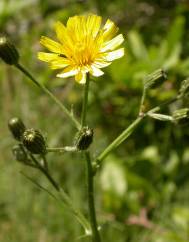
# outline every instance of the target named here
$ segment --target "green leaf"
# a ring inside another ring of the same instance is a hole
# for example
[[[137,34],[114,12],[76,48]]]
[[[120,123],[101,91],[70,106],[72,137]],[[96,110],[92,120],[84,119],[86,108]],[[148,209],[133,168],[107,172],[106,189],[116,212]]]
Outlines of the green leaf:
[[[132,30],[132,31],[129,32],[128,36],[129,46],[131,50],[132,53],[136,59],[147,59],[148,57],[148,53],[145,45],[141,37],[137,31]]]
[[[181,49],[181,45],[179,42],[178,44],[174,46],[174,48],[171,53],[165,61],[163,65],[163,69],[166,70],[168,70],[174,67],[178,64],[182,48]]]
[[[173,23],[168,33],[166,38],[168,45],[168,53],[170,54],[175,47],[180,42],[184,32],[184,27],[185,21],[184,17],[180,16],[176,18]]]

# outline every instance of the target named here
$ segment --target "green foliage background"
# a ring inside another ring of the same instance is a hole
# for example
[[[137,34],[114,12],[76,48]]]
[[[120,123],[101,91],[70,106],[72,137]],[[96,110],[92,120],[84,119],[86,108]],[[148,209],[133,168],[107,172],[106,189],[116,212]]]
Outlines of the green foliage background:
[[[106,69],[105,75],[92,82],[89,100],[88,123],[95,131],[95,139],[92,147],[94,154],[98,154],[110,142],[137,116],[143,84],[145,75],[159,68],[164,68],[168,73],[168,79],[159,89],[149,91],[146,103],[147,108],[153,107],[176,94],[182,80],[189,76],[189,4],[187,0],[123,0],[105,1],[65,0],[58,1],[48,0],[0,0],[0,32],[6,34],[13,40],[20,52],[21,61],[40,81],[50,88],[57,97],[69,107],[73,106],[75,114],[79,117],[81,107],[82,87],[71,80],[64,80],[55,77],[55,73],[48,68],[46,64],[42,63],[37,60],[36,54],[41,48],[39,41],[41,35],[55,36],[53,32],[53,23],[57,20],[66,22],[68,17],[78,14],[95,13],[111,19],[117,23],[125,37],[125,57],[116,61]],[[176,126],[172,124],[146,119],[132,136],[105,160],[101,169],[96,178],[96,196],[98,220],[102,225],[102,232],[103,241],[130,242],[187,242],[189,238],[189,154],[188,141],[189,133],[188,126]],[[40,183],[51,189],[46,180],[36,171],[26,168],[15,162],[11,152],[11,148],[14,142],[7,129],[7,122],[11,116],[18,116],[22,118],[27,126],[39,129],[45,134],[49,146],[68,145],[72,144],[75,131],[67,119],[53,103],[14,68],[5,65],[0,61],[0,151],[0,241],[7,242],[14,242],[21,241],[26,242],[75,241],[83,232],[70,213],[45,193],[37,188],[18,172],[21,170],[33,177]],[[67,154],[63,156],[53,154],[49,158],[49,163],[54,176],[70,194],[76,206],[87,212],[85,185],[84,164],[82,156]],[[165,113],[170,112],[175,109],[188,106],[188,99],[166,108]],[[82,241],[90,241],[86,237]]]

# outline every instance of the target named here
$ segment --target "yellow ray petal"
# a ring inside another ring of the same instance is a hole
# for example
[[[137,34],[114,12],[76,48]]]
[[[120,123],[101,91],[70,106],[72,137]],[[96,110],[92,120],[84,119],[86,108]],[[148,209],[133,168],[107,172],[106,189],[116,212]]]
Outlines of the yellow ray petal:
[[[53,69],[60,69],[68,66],[69,64],[70,66],[70,61],[66,58],[62,58],[60,57],[52,61],[50,67]]]
[[[72,30],[75,29],[75,23],[76,25],[78,18],[79,20],[79,16],[75,15],[77,16],[71,17],[70,16],[67,22],[67,25],[66,26],[68,30]]]
[[[105,52],[111,50],[113,50],[123,43],[124,39],[122,34],[120,34],[118,35],[111,40],[104,43],[102,49],[101,47],[101,52]]]
[[[95,38],[97,35],[100,29],[102,18],[99,16],[94,15],[90,15],[87,17],[86,24],[87,34],[90,35],[91,35]]]
[[[67,32],[67,30],[65,26],[59,21],[57,21],[54,26],[58,40],[62,43],[69,46],[71,45],[72,47],[72,39],[69,37],[71,37]]]
[[[105,58],[107,62],[108,61],[112,61],[116,59],[121,58],[123,55],[124,57],[124,48],[120,48],[120,49],[110,52],[107,53]]]
[[[87,83],[86,82],[86,72],[83,72],[82,71],[78,72],[75,76],[75,79],[78,83],[83,84]]]
[[[90,72],[91,74],[92,75],[96,77],[97,77],[101,76],[105,73],[102,71],[94,65],[92,65],[91,68]]]
[[[65,68],[61,73],[57,74],[57,78],[58,77],[64,78],[76,75],[78,72],[79,71],[71,66],[69,66]]]
[[[61,51],[62,47],[60,43],[57,42],[52,40],[53,39],[47,38],[49,37],[42,36],[40,40],[40,43],[44,46],[49,50],[55,53],[61,53]]]
[[[100,59],[96,59],[93,65],[98,68],[103,68],[108,66],[112,63],[110,62],[105,61],[103,58],[102,58]]]
[[[53,60],[55,60],[58,56],[58,54],[52,53],[38,52],[38,59],[42,60],[40,61],[51,62]]]
[[[83,36],[82,29],[81,31],[81,26],[80,21],[81,23],[81,17],[83,16],[73,16],[75,17],[70,17],[67,22],[67,30],[70,36],[71,34],[72,38],[73,40],[74,38],[75,42],[79,41],[81,36]]]
[[[114,37],[117,32],[119,29],[112,21],[108,19],[105,24],[103,30],[104,30],[103,37],[105,41],[109,40]]]

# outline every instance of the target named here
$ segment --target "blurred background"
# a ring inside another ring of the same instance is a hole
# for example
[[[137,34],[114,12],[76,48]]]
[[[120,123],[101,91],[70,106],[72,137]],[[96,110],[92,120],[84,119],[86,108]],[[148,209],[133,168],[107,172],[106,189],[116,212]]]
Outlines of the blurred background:
[[[125,56],[114,62],[105,71],[105,75],[92,82],[89,100],[88,122],[90,127],[94,127],[95,139],[92,146],[94,157],[137,117],[145,75],[159,68],[164,68],[168,74],[168,79],[161,87],[149,91],[146,103],[147,108],[151,108],[177,94],[181,81],[189,76],[189,0],[183,0],[90,0],[26,0],[0,0],[0,33],[8,35],[13,41],[19,50],[22,64],[26,66],[38,80],[47,86],[68,107],[73,106],[75,114],[79,117],[81,109],[82,86],[77,84],[71,79],[67,80],[56,78],[56,73],[48,68],[46,64],[39,61],[36,56],[38,51],[42,50],[39,41],[41,34],[54,38],[53,23],[58,20],[66,23],[69,16],[88,13],[95,13],[103,16],[104,21],[108,18],[116,22],[125,37]],[[96,203],[98,219],[102,227],[102,232],[103,241],[129,242],[189,242],[189,149],[188,145],[189,131],[187,125],[175,125],[150,119],[146,119],[137,129],[134,134],[115,151],[106,158],[96,178]],[[52,101],[13,67],[7,66],[0,60],[0,204],[0,242],[51,242],[76,241],[78,237],[83,234],[82,229],[69,212],[57,203],[46,193],[40,190],[21,175],[19,171],[24,171],[41,184],[51,190],[50,186],[44,177],[36,171],[22,166],[14,160],[11,151],[14,141],[8,131],[7,122],[13,116],[21,117],[25,123],[27,127],[39,129],[44,133],[50,147],[72,144],[75,130],[67,118]],[[75,204],[86,214],[87,210],[84,167],[82,156],[77,156],[73,154],[57,155],[50,154],[48,160],[53,176],[57,179],[73,199]],[[163,113],[168,113],[178,108],[187,107],[189,103],[187,99],[168,107]],[[82,241],[91,241],[85,237]]]

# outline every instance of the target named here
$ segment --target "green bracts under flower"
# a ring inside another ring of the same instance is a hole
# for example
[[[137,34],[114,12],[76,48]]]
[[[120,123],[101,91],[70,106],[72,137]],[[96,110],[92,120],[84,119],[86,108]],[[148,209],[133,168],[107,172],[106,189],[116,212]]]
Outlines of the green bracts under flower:
[[[7,64],[12,65],[16,65],[18,63],[19,59],[19,54],[17,50],[10,40],[9,41],[7,37],[0,37],[0,56],[3,61]]]
[[[146,77],[144,81],[144,88],[147,89],[154,88],[160,85],[166,80],[167,80],[167,76],[165,72],[163,71],[165,70],[159,69],[150,74],[146,76]]]
[[[23,133],[24,133],[25,129],[26,129],[24,124],[21,119],[20,119],[16,117],[12,118],[11,118],[8,123],[9,130],[10,130],[13,136],[16,140],[20,141]]]
[[[189,96],[189,79],[184,80],[182,81],[178,96],[178,98],[182,98],[188,96]]]
[[[41,133],[37,130],[31,129],[27,129],[24,133],[22,137],[22,141],[24,145],[31,153],[36,154],[45,154],[46,152],[46,145],[45,140]]]
[[[93,140],[93,129],[91,129],[87,127],[83,127],[76,135],[74,142],[74,144],[77,148],[79,150],[85,150],[89,147]]]
[[[174,111],[172,116],[173,116],[174,121],[178,124],[184,124],[188,122],[189,122],[189,108],[182,108],[184,109],[179,109]]]

